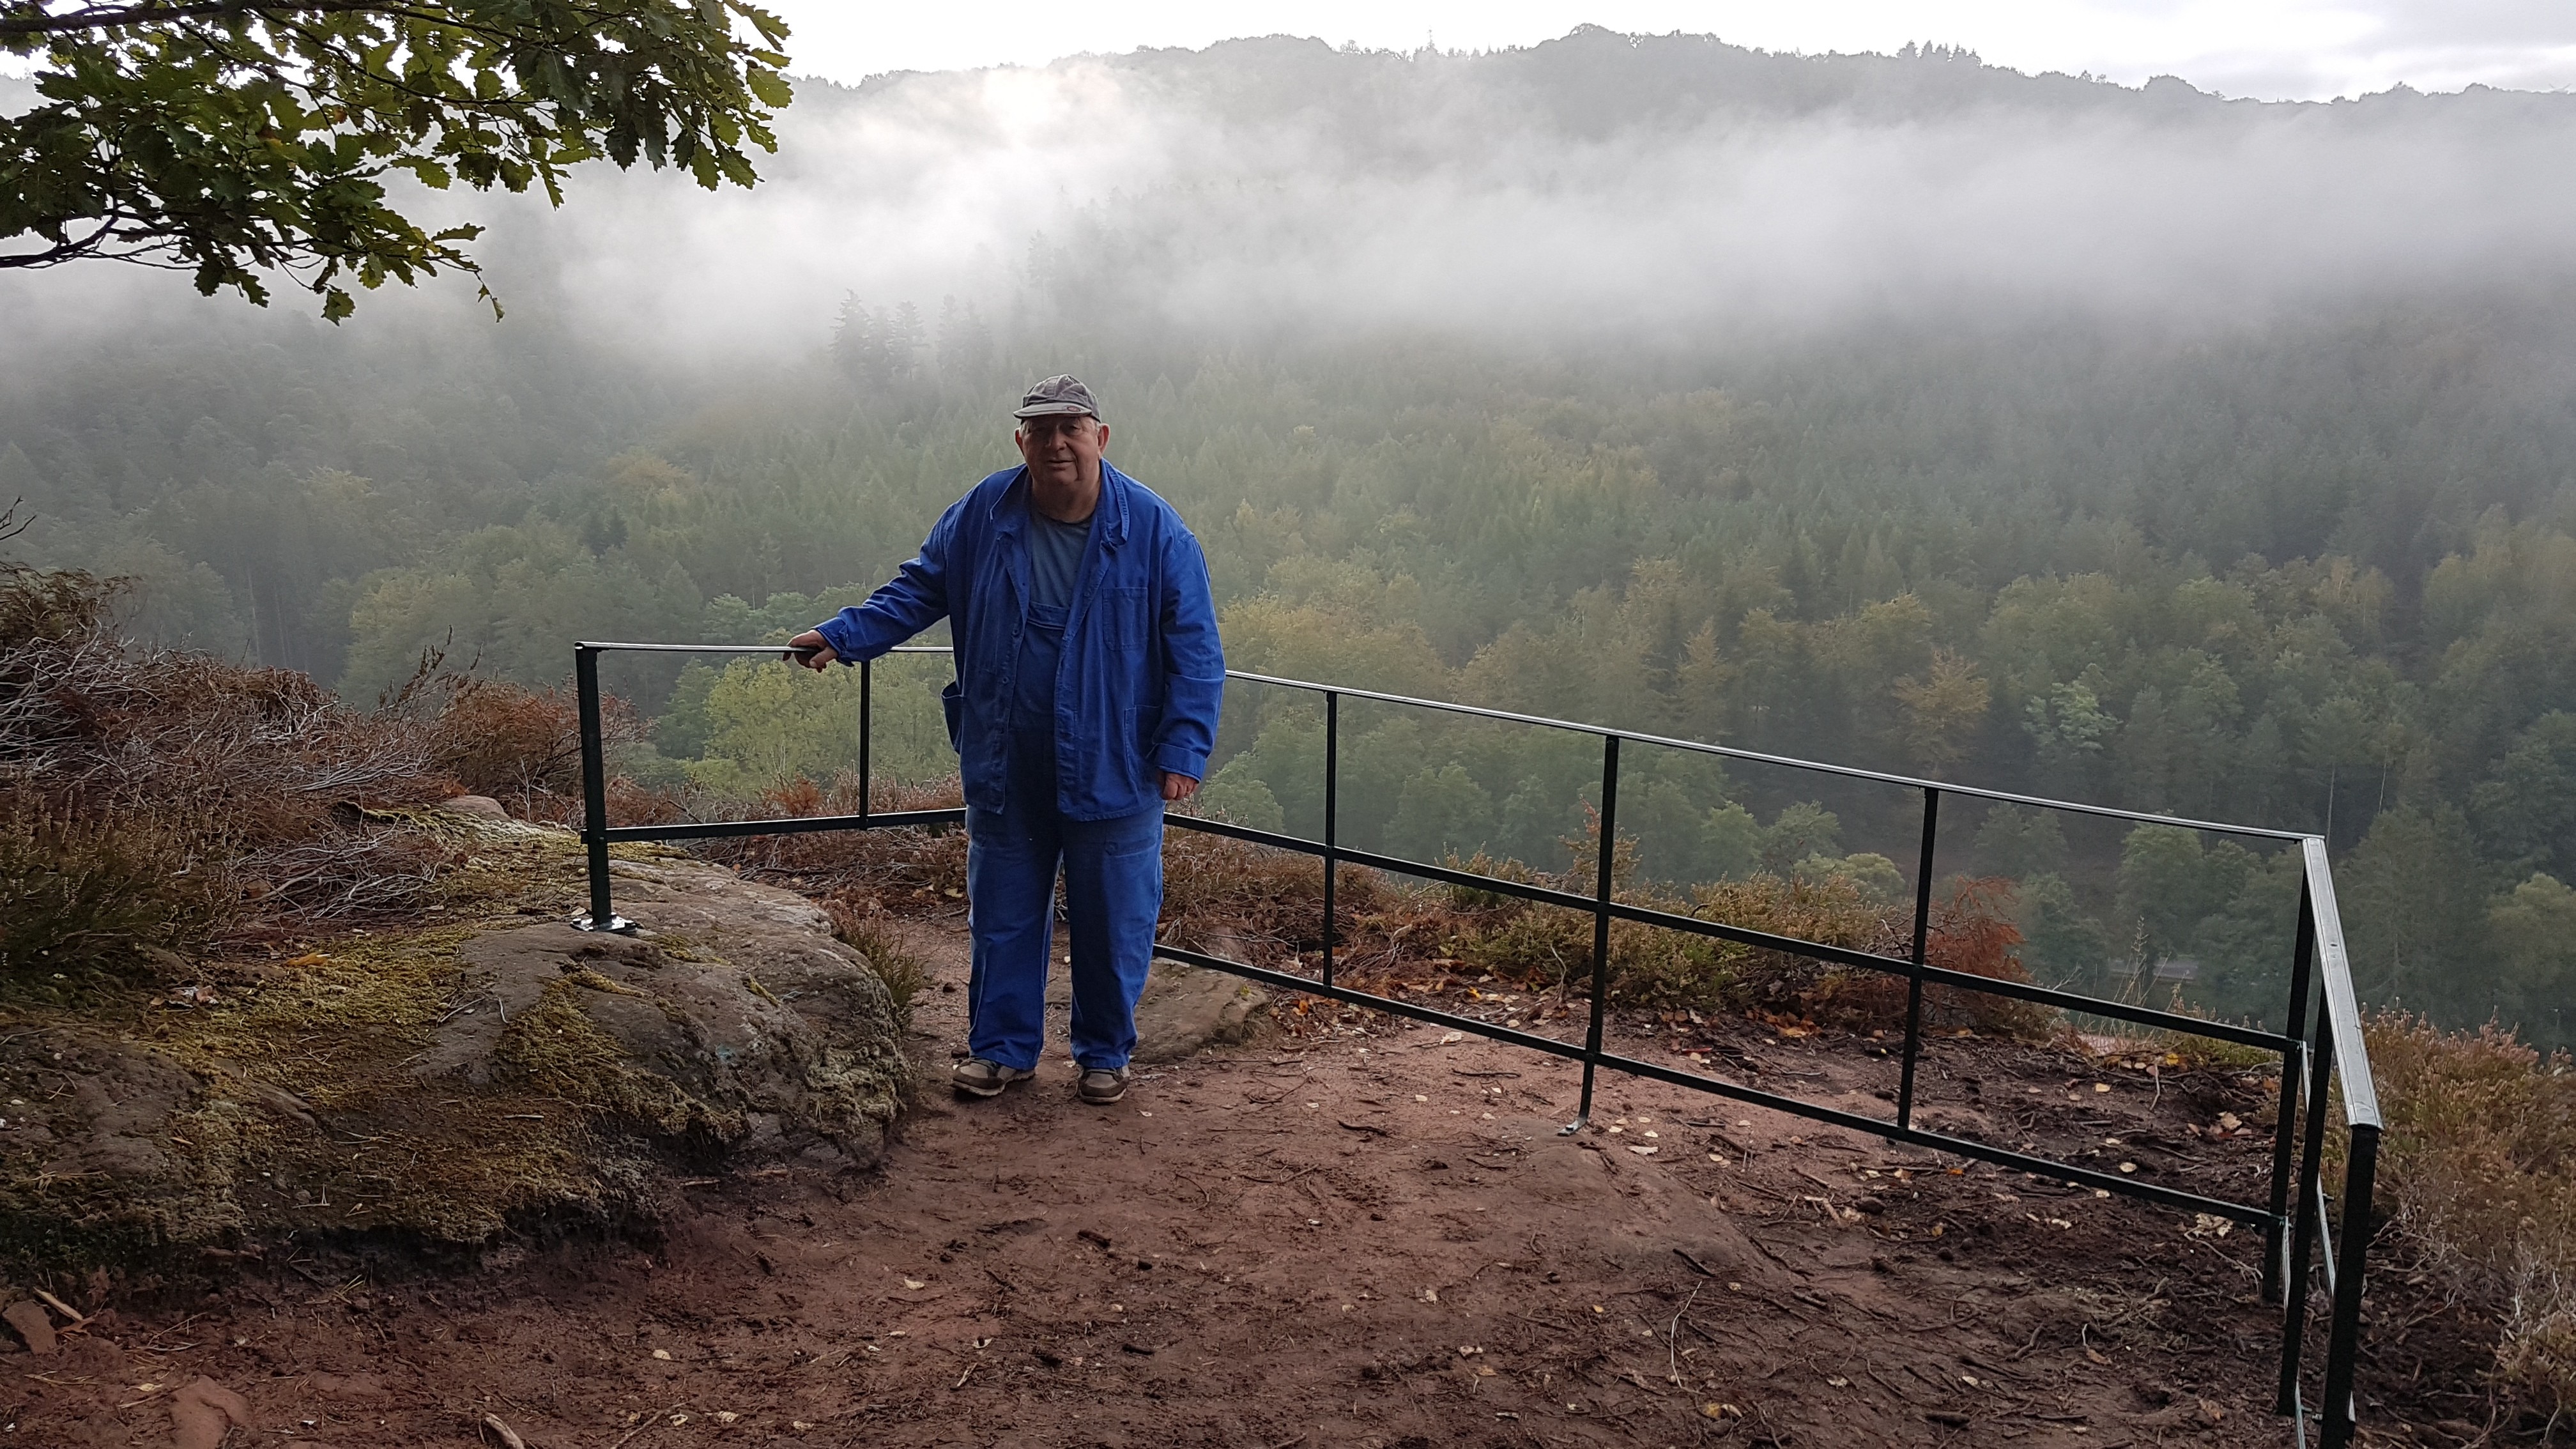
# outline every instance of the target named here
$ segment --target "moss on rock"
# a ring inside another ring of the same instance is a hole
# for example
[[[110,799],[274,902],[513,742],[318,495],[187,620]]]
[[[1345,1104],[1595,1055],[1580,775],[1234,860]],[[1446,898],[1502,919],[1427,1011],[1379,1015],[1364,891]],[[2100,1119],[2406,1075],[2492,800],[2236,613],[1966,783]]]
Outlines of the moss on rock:
[[[652,1217],[668,1175],[772,1161],[838,1169],[874,1162],[910,1081],[895,1001],[865,955],[833,939],[823,914],[801,899],[664,852],[621,853],[619,909],[645,925],[637,937],[593,936],[561,924],[581,880],[571,836],[507,823],[440,822],[476,863],[451,880],[447,926],[346,936],[262,961],[212,961],[184,1007],[157,991],[0,1007],[0,1249],[53,1264],[121,1260],[177,1249],[232,1248],[293,1233],[389,1233],[458,1244],[481,1242],[513,1225],[558,1218],[604,1224]]]

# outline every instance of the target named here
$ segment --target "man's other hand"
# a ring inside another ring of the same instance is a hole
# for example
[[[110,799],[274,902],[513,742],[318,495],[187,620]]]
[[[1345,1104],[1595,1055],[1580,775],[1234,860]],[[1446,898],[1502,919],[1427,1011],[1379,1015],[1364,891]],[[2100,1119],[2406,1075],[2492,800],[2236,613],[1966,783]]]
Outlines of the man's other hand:
[[[1189,799],[1198,791],[1200,782],[1192,777],[1172,772],[1164,772],[1162,779],[1162,798],[1167,802],[1177,802]]]
[[[809,630],[794,636],[787,645],[790,650],[812,650],[809,654],[790,653],[786,657],[820,673],[837,659],[836,653],[817,630]]]

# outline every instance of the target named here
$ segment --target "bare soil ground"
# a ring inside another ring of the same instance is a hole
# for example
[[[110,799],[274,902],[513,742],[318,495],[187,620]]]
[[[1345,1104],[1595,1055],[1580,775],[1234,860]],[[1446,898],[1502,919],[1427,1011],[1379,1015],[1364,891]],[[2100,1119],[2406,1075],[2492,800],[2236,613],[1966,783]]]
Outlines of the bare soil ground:
[[[2272,1445],[2277,1315],[2255,1303],[2258,1236],[1654,1084],[1604,1076],[1592,1132],[1561,1138],[1579,1089],[1573,1065],[1376,1015],[1287,1002],[1257,1040],[1144,1072],[1123,1105],[1082,1107],[1063,1060],[991,1103],[925,1093],[879,1171],[833,1175],[799,1169],[687,1182],[657,1241],[533,1241],[442,1265],[392,1245],[344,1240],[280,1250],[209,1291],[128,1296],[47,1357],[0,1357],[0,1444],[158,1447],[207,1414],[172,1402],[203,1378],[247,1401],[230,1445],[417,1446],[493,1443],[487,1413],[540,1449],[675,1449],[704,1445],[1582,1445],[1791,1444]],[[1934,1121],[2240,1198],[2256,1193],[2270,1150],[2261,1073],[2107,1062],[1990,1038],[1947,1038],[1925,1058],[1923,1096]],[[1896,1067],[1883,1044],[1749,1023],[1634,1018],[1617,1024],[1624,1049],[1704,1056],[1737,1078],[1880,1113]],[[926,923],[904,928],[934,973],[917,1004],[914,1044],[935,1084],[963,1033],[963,938]],[[1533,1008],[1453,982],[1435,989],[1498,1017]]]

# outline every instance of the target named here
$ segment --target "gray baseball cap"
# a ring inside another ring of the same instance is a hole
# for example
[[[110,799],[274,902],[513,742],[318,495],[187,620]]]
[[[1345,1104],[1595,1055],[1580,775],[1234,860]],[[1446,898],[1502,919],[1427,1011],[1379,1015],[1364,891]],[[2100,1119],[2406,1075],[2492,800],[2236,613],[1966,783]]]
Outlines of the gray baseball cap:
[[[1098,419],[1100,414],[1092,395],[1084,384],[1070,375],[1055,375],[1035,384],[1026,392],[1013,417],[1020,419],[1062,415],[1086,415]]]

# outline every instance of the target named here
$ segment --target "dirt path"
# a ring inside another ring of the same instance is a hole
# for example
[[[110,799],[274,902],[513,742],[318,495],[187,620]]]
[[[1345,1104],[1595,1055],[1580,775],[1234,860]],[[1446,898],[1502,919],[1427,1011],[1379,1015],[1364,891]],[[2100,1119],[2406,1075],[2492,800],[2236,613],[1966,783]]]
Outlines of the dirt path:
[[[685,1446],[1699,1444],[2274,1444],[2284,1431],[2267,1409],[2277,1321],[2252,1303],[2255,1243],[2167,1213],[1924,1155],[1678,1090],[1605,1078],[1595,1133],[1561,1138],[1579,1083],[1576,1068],[1374,1016],[1313,1013],[1253,1044],[1149,1072],[1119,1108],[1080,1107],[1062,1060],[999,1102],[962,1104],[927,1093],[881,1175],[775,1175],[686,1184],[656,1248],[594,1243],[503,1249],[444,1274],[342,1244],[279,1260],[197,1304],[106,1317],[51,1359],[0,1359],[7,1441],[35,1447],[170,1444],[172,1392],[204,1376],[248,1399],[231,1445],[470,1445],[491,1412],[540,1449],[681,1449]],[[1926,1085],[2030,1104],[2014,1120],[2059,1152],[2096,1133],[2119,1155],[2129,1132],[2171,1146],[2211,1105],[2210,1088],[2069,1077],[2071,1058],[1996,1042],[1944,1043]],[[1868,1097],[1883,1062],[1737,1022],[1730,1057],[1799,1073],[1811,1094]],[[933,1081],[962,1033],[963,954],[953,935],[919,929],[938,982],[920,998],[915,1040]]]

